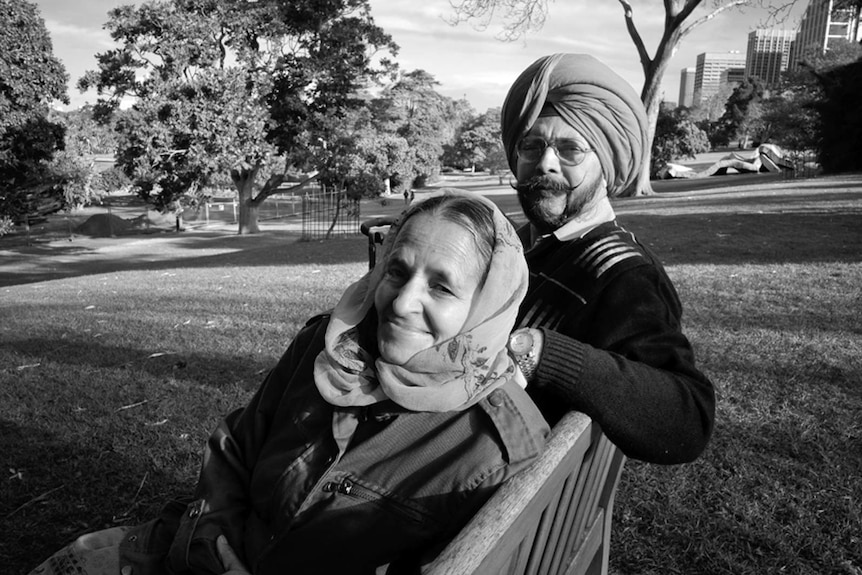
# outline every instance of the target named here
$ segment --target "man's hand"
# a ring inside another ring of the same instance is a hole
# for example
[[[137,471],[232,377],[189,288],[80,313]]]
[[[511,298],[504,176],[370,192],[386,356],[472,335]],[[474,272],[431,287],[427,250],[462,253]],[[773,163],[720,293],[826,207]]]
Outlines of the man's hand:
[[[216,541],[217,550],[221,561],[225,569],[224,575],[250,575],[248,568],[243,564],[230,545],[224,535],[219,535]]]

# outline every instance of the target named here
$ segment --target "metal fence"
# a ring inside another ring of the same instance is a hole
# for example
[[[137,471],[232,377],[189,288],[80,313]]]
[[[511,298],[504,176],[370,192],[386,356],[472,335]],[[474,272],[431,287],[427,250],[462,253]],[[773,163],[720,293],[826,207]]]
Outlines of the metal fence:
[[[786,179],[809,178],[817,176],[821,174],[822,170],[818,160],[817,154],[813,152],[799,152],[789,151],[784,153],[783,160],[790,165],[791,169],[781,170],[785,180]]]
[[[174,230],[177,223],[174,214],[160,214],[131,195],[115,195],[103,198],[102,203],[75,210],[59,212],[38,219],[28,226],[15,226],[13,230],[0,237],[0,247],[53,241],[61,239],[70,241],[79,236],[110,237],[131,234],[143,234]],[[348,199],[344,193],[337,193],[326,189],[313,179],[269,197],[259,208],[259,223],[266,225],[276,225],[278,229],[301,235],[302,239],[321,239],[359,234],[360,201]],[[231,190],[215,190],[214,196],[207,202],[183,212],[181,223],[186,229],[229,229],[238,223],[239,207]]]
[[[285,187],[282,192],[269,197],[259,208],[259,221],[263,222],[276,220],[295,219],[301,224],[301,236],[302,240],[325,239],[333,237],[359,234],[360,203],[358,199],[350,199],[345,192],[329,189],[318,182],[316,178],[312,177],[292,187]],[[232,198],[221,201],[213,201],[198,209],[188,221],[191,225],[203,219],[202,223],[206,225],[216,221],[237,223],[238,208],[236,200]]]
[[[324,189],[318,194],[302,194],[302,240],[323,239],[338,236],[356,235],[359,231],[360,203],[358,199],[348,198],[345,191],[328,191]]]

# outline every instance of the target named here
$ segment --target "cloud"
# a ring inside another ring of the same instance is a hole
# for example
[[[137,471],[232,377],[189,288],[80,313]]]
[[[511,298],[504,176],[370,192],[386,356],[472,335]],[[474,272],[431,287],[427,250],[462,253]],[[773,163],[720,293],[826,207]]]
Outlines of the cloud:
[[[46,27],[54,38],[61,37],[65,37],[78,38],[85,37],[92,33],[92,30],[88,28],[71,24],[64,23],[51,19],[46,19],[45,22]]]

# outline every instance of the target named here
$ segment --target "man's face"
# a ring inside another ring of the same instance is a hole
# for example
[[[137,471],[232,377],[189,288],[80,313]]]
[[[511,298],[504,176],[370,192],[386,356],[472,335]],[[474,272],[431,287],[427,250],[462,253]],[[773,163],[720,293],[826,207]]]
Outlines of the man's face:
[[[600,163],[589,142],[576,130],[559,116],[540,116],[519,145],[517,168],[518,195],[523,211],[533,225],[542,233],[550,233],[580,213],[586,204],[606,191]],[[542,150],[546,143],[553,143],[556,147],[547,146]]]

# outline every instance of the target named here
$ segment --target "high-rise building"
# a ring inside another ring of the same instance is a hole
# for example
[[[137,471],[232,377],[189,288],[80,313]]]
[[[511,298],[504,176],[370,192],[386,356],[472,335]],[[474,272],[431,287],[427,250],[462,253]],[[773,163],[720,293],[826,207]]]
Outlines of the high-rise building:
[[[759,29],[749,33],[746,59],[745,76],[758,78],[767,86],[776,84],[780,79],[781,73],[787,70],[790,58],[791,47],[795,39],[796,33],[791,30],[767,29]]]
[[[745,68],[745,55],[738,51],[715,53],[708,52],[697,55],[693,104],[697,106],[719,91],[721,84],[721,72],[730,68]]]
[[[732,88],[739,86],[747,76],[745,67],[725,68],[720,74],[719,87],[726,85]]]
[[[810,0],[799,26],[790,58],[790,66],[795,67],[799,62],[813,54],[822,54],[837,40],[862,41],[862,29],[853,8],[835,8],[833,0]]]
[[[680,84],[678,102],[680,106],[687,107],[691,107],[693,104],[695,77],[696,68],[692,67],[688,67],[680,70]]]

